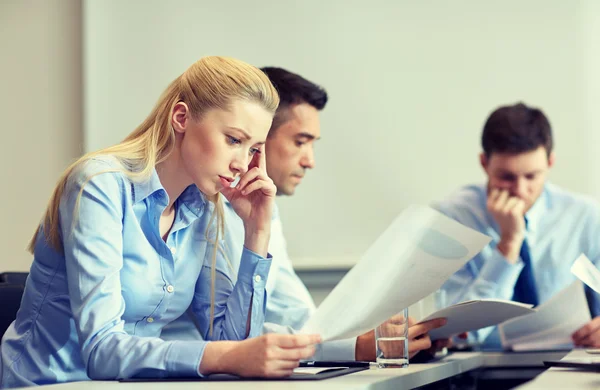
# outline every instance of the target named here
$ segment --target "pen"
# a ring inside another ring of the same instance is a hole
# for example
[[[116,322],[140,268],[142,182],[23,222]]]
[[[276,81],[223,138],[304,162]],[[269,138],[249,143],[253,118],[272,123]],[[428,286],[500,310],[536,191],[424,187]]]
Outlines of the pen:
[[[366,361],[302,361],[299,366],[302,367],[369,367],[370,362]]]

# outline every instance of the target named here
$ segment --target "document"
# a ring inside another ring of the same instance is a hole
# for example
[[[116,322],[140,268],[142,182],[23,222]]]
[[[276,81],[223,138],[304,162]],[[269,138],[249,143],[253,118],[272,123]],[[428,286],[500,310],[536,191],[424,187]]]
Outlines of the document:
[[[534,313],[511,320],[499,325],[499,332],[503,347],[517,351],[532,350],[573,349],[571,334],[591,320],[591,316],[588,307],[583,284],[577,280],[546,302],[538,306]]]
[[[419,322],[423,322],[437,318],[446,318],[448,323],[444,326],[430,331],[429,334],[432,340],[443,339],[465,332],[476,330],[490,326],[497,325],[512,318],[536,312],[531,305],[506,300],[492,299],[483,299],[462,302],[440,310],[428,316]]]
[[[571,272],[575,275],[588,286],[594,290],[595,292],[600,293],[600,271],[596,267],[585,255],[586,254],[581,254],[574,262],[571,268]]]
[[[337,285],[321,304],[302,329],[302,333],[316,333],[322,336],[323,341],[343,339],[357,336],[373,329],[387,319],[441,287],[444,282],[489,243],[490,238],[476,231],[466,227],[431,208],[423,206],[411,206],[402,212],[364,254],[360,260]]]

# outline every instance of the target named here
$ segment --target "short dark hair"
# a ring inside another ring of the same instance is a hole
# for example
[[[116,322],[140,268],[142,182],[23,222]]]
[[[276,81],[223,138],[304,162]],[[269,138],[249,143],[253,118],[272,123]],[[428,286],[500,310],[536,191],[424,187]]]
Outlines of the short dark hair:
[[[543,145],[549,157],[553,147],[553,141],[550,123],[547,118],[541,110],[537,108],[529,107],[521,102],[514,105],[500,107],[491,113],[484,126],[481,140],[483,149],[485,154],[488,158],[494,153],[503,153],[518,154],[535,150]]]
[[[286,113],[286,109],[293,105],[306,103],[312,106],[318,110],[322,110],[325,106],[328,100],[328,95],[324,88],[296,74],[282,68],[274,67],[263,67],[261,69],[268,77],[278,92],[280,99],[280,103],[277,109],[269,134],[271,136],[272,132],[288,120]]]

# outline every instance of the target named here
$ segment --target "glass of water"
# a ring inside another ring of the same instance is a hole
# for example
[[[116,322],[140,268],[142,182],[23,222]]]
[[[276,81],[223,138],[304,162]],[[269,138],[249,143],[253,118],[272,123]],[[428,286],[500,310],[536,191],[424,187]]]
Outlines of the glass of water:
[[[379,368],[394,367],[407,367],[409,363],[408,334],[408,307],[402,311],[375,328],[376,356],[376,361]]]

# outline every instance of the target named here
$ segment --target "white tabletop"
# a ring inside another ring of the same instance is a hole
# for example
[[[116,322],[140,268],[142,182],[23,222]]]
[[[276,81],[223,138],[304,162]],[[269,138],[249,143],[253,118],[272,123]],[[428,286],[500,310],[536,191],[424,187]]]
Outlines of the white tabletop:
[[[512,367],[541,366],[543,360],[559,359],[565,352],[525,353],[492,353],[465,352],[455,353],[435,362],[424,364],[412,364],[406,368],[390,369],[378,369],[374,368],[348,375],[319,381],[285,381],[285,390],[308,389],[328,389],[369,389],[373,388],[382,389],[411,389],[451,377],[472,370],[488,366],[493,367]],[[111,381],[91,381],[89,382],[77,382],[53,385],[43,387],[50,389],[57,389],[114,390],[164,389],[167,385],[170,390],[198,389],[200,384],[202,389],[282,389],[283,381],[242,381],[220,382],[160,382],[122,383]],[[600,385],[600,375],[598,379]]]
[[[517,388],[529,390],[540,389],[600,389],[600,373],[583,371],[575,369],[563,368],[550,368],[533,380]],[[598,358],[598,355],[592,355],[588,354],[583,350],[574,350],[564,357],[565,360],[579,358]]]

